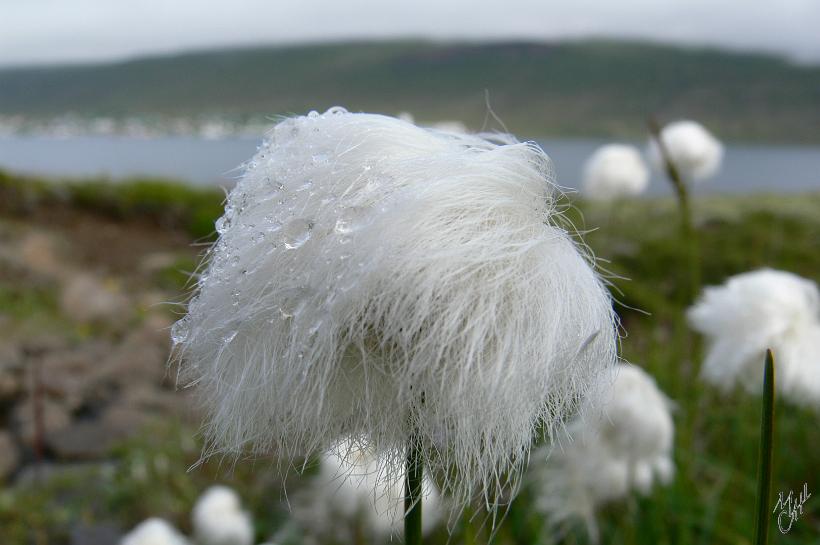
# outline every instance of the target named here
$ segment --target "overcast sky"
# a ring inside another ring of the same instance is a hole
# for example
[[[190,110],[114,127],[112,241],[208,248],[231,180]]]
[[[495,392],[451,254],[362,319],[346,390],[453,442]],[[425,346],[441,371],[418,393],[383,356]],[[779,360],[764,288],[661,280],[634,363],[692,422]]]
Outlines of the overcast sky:
[[[414,0],[410,2],[390,2],[382,0],[287,1],[275,0],[0,0],[0,65],[109,60],[144,55],[214,47],[373,38],[419,37],[438,39],[525,39],[548,40],[570,37],[617,36],[775,52],[803,61],[820,62],[820,0],[563,0]]]

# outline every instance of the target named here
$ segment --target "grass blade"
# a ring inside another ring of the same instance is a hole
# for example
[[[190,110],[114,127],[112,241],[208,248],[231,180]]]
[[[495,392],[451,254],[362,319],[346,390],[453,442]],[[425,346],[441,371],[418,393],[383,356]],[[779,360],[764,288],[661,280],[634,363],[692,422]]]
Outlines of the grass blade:
[[[766,545],[768,540],[770,517],[770,504],[772,473],[773,444],[775,386],[775,375],[774,358],[771,350],[767,350],[766,356],[763,387],[763,397],[761,421],[761,433],[758,468],[758,484],[755,533],[754,545]]]

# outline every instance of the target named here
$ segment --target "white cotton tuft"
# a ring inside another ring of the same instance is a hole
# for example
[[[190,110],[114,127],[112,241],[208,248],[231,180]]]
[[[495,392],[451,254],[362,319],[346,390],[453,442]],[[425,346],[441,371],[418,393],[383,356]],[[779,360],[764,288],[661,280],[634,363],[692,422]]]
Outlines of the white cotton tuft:
[[[584,194],[591,199],[602,200],[609,200],[624,196],[631,196],[640,194],[647,188],[650,176],[649,170],[640,153],[634,146],[619,144],[608,144],[597,149],[584,165],[582,188]]]
[[[637,366],[620,365],[606,402],[595,412],[568,424],[569,442],[540,450],[531,465],[536,498],[536,508],[548,516],[550,523],[557,524],[572,518],[581,518],[586,522],[591,536],[597,540],[596,510],[600,505],[626,497],[633,490],[648,495],[656,481],[664,485],[670,481],[674,473],[672,454],[674,427],[667,398],[658,388],[653,378]]]
[[[816,283],[788,272],[766,269],[731,276],[723,286],[706,288],[698,302],[687,311],[691,327],[708,338],[708,352],[701,371],[703,379],[727,391],[739,384],[752,393],[762,392],[763,371],[766,349],[771,348],[775,358],[777,376],[776,387],[783,396],[798,404],[820,407],[820,294]]]
[[[319,472],[308,487],[294,502],[293,515],[303,528],[314,536],[341,542],[355,540],[355,535],[345,539],[339,534],[349,527],[366,532],[376,541],[382,541],[391,535],[400,534],[403,527],[404,505],[404,475],[399,475],[388,480],[384,465],[372,448],[358,444],[349,439],[339,443],[321,457]],[[435,484],[425,476],[422,487],[422,532],[427,535],[441,520],[441,501]]]
[[[189,545],[185,537],[176,530],[173,526],[163,519],[157,518],[149,518],[138,525],[127,534],[119,541],[120,545]]]
[[[192,512],[192,520],[195,538],[198,545],[251,545],[254,540],[254,530],[250,515],[241,509],[241,501],[238,495],[231,489],[225,486],[211,486],[197,501]]]
[[[174,326],[173,336],[184,376],[199,388],[210,417],[206,429],[213,451],[309,455],[322,453],[348,436],[360,437],[384,457],[384,478],[391,482],[403,474],[404,449],[412,433],[421,443],[424,465],[432,474],[454,476],[439,484],[462,502],[477,492],[495,498],[514,485],[536,429],[549,429],[581,404],[598,376],[616,361],[616,328],[610,298],[584,250],[562,226],[550,161],[539,147],[505,136],[460,135],[424,129],[391,117],[332,110],[286,120],[276,125],[227,199],[225,215],[216,222],[220,237],[210,251],[187,316]]]
[[[666,125],[661,132],[661,138],[665,145],[671,159],[683,178],[688,181],[699,181],[707,179],[715,175],[720,168],[724,152],[723,145],[703,126],[695,121],[681,120]],[[654,166],[661,171],[664,167],[660,151],[654,139],[649,142],[648,153]]]

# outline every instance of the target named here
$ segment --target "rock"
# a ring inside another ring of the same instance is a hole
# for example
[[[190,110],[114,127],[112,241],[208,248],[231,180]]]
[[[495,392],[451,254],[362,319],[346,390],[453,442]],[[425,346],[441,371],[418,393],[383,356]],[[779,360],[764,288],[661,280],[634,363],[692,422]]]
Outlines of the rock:
[[[0,369],[17,370],[23,366],[23,352],[19,345],[14,344],[10,342],[0,342]]]
[[[130,387],[137,383],[146,383],[160,386],[163,382],[167,373],[167,363],[170,346],[170,341],[166,332],[146,327],[141,327],[128,334],[106,359],[101,366],[97,379],[112,381],[116,384]]]
[[[0,403],[4,403],[14,399],[23,391],[22,382],[19,375],[1,367],[0,368]]]
[[[24,340],[22,344],[22,349],[25,356],[30,357],[34,357],[41,356],[47,353],[66,349],[68,345],[67,341],[64,337],[52,334],[42,334]]]
[[[48,436],[48,446],[60,460],[94,460],[103,458],[108,455],[113,446],[117,443],[138,434],[149,420],[148,416],[142,412],[125,408],[116,407],[109,410],[100,418],[93,420],[86,420],[77,422],[53,434]]]
[[[70,545],[111,545],[119,543],[122,535],[122,529],[117,525],[110,523],[102,523],[98,524],[90,525],[79,524],[73,528],[70,533]]]
[[[139,410],[163,414],[170,414],[176,412],[180,407],[182,400],[182,396],[174,392],[147,385],[137,385],[124,391],[124,395],[119,404],[123,406]]]
[[[59,399],[71,410],[75,410],[85,403],[88,393],[88,378],[99,363],[111,350],[111,345],[103,341],[92,341],[67,350],[50,353],[34,364],[40,366],[39,373],[42,389],[49,397]]]
[[[5,431],[0,430],[0,482],[7,477],[16,469],[20,460],[20,455],[19,450],[11,434]]]
[[[79,273],[72,276],[64,283],[60,301],[61,310],[69,318],[79,323],[96,323],[116,326],[121,326],[129,321],[131,314],[131,308],[128,300],[117,288],[114,284],[105,282],[94,275],[86,273]]]
[[[131,437],[139,433],[152,418],[146,412],[127,407],[119,406],[115,406],[106,411],[102,419],[102,424],[106,428],[116,441]]]
[[[34,231],[27,234],[20,243],[19,254],[25,267],[33,273],[52,278],[57,278],[63,273],[64,269],[58,258],[53,238],[45,233]]]
[[[15,407],[12,414],[12,420],[17,430],[17,434],[21,442],[29,448],[34,447],[35,435],[34,407],[31,397],[27,396],[20,401]],[[70,410],[61,403],[44,396],[42,400],[44,441],[48,439],[51,435],[69,426],[71,422]]]
[[[19,346],[9,343],[0,343],[0,403],[4,403],[12,400],[22,393],[24,385],[23,358],[22,351]]]

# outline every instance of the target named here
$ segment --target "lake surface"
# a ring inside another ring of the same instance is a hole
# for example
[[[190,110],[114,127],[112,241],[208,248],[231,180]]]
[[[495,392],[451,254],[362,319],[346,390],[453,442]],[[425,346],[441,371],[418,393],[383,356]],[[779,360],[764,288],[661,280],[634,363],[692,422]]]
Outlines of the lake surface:
[[[197,184],[233,185],[240,173],[239,166],[253,155],[262,139],[236,138],[209,140],[192,137],[173,137],[149,139],[107,136],[61,138],[26,136],[0,137],[0,169],[63,177],[108,176],[116,179],[139,175],[146,175],[173,178]],[[797,192],[820,189],[820,146],[727,145],[722,171],[716,177],[695,187],[695,193]],[[559,184],[571,188],[578,187],[583,164],[596,147],[608,141],[579,139],[547,139],[538,141],[555,163]],[[648,193],[657,195],[669,193],[668,183],[655,172]]]

